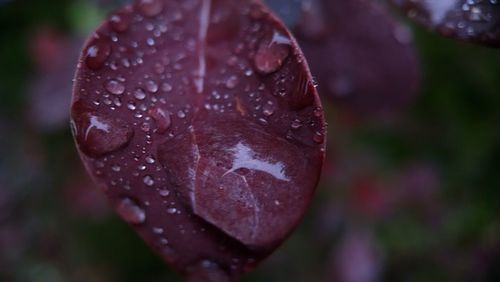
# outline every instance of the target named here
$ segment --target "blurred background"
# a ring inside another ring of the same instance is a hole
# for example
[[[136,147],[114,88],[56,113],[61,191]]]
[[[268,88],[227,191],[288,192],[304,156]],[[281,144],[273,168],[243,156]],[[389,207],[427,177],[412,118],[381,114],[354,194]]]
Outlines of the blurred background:
[[[324,101],[329,125],[328,158],[316,197],[303,223],[290,239],[254,272],[244,277],[243,281],[332,281],[359,282],[382,281],[500,281],[500,51],[452,41],[412,26],[422,72],[422,90],[407,108],[392,117],[381,119],[362,117]],[[82,281],[90,282],[181,281],[146,246],[127,225],[111,212],[103,195],[86,175],[77,155],[69,129],[69,106],[74,68],[82,41],[119,1],[63,0],[40,1],[30,0],[0,0],[0,282],[39,282]]]

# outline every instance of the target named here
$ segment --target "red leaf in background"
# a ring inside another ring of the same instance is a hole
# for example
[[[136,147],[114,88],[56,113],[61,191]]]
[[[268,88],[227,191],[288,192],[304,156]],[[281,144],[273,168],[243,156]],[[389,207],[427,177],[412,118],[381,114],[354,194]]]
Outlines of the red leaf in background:
[[[420,70],[417,55],[412,43],[411,31],[396,21],[382,4],[372,0],[307,0],[287,2],[280,0],[265,0],[282,16],[289,19],[290,27],[294,31],[310,65],[312,73],[318,83],[318,92],[331,100],[336,108],[359,117],[376,118],[384,118],[405,111],[418,95],[420,80]]]
[[[390,0],[394,5],[399,8],[411,19],[431,30],[437,32],[441,35],[454,38],[465,41],[473,42],[494,47],[500,47],[500,3],[496,0],[443,0],[439,1],[417,0]]]
[[[75,138],[83,160],[94,179],[105,187],[106,193],[118,212],[164,260],[180,272],[189,273],[193,280],[211,276],[236,278],[253,267],[279,245],[296,226],[306,209],[316,186],[324,157],[325,127],[322,109],[303,55],[284,25],[257,1],[243,0],[194,0],[184,1],[162,0],[141,0],[125,7],[109,17],[84,46],[77,71],[72,107],[72,122]]]

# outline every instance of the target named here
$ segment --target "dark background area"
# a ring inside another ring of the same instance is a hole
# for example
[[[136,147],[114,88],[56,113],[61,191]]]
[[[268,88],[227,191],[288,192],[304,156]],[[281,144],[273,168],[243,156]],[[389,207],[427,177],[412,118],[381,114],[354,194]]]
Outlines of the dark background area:
[[[407,111],[382,122],[347,116],[324,100],[329,126],[328,158],[321,183],[311,209],[295,234],[253,273],[246,276],[243,281],[500,281],[500,51],[452,41],[413,27],[423,71],[423,85],[420,95]],[[40,1],[16,0],[0,1],[0,281],[56,282],[61,281],[180,281],[109,208],[101,192],[88,178],[79,161],[69,129],[69,103],[74,67],[83,38],[103,19],[109,9],[105,1],[62,0]]]

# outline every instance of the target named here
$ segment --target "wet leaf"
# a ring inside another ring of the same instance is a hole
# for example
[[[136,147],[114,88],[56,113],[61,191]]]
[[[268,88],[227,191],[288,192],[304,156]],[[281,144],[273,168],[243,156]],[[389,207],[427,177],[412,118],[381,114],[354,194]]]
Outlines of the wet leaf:
[[[139,0],[112,14],[84,46],[77,71],[72,106],[72,121],[73,133],[83,160],[95,180],[102,185],[116,210],[163,259],[179,271],[194,277],[219,277],[223,274],[232,279],[251,269],[280,244],[295,227],[306,209],[318,180],[324,156],[325,127],[322,109],[305,60],[295,41],[280,21],[258,2],[247,0]]]
[[[418,59],[412,43],[412,32],[394,20],[385,7],[377,1],[363,0],[344,1],[340,0],[302,0],[300,4],[294,4],[295,8],[301,11],[290,28],[294,30],[309,63],[313,75],[317,81],[320,94],[331,99],[336,107],[362,117],[384,117],[403,112],[416,97],[419,89],[420,73]],[[272,6],[277,6],[278,0],[266,0]],[[284,10],[278,8],[277,13]]]
[[[302,24],[298,27],[300,42],[319,84],[319,90],[350,111],[366,116],[382,116],[400,112],[406,109],[416,96],[418,92],[419,78],[419,65],[415,50],[412,45],[411,32],[391,18],[385,7],[374,1],[358,0],[348,1],[330,0],[328,1],[317,1],[304,13]],[[319,17],[324,21],[310,21],[309,18],[316,18],[315,13],[324,13]]]
[[[390,0],[394,5],[399,8],[411,19],[421,24],[431,30],[439,33],[444,36],[450,37],[465,41],[472,42],[494,47],[500,47],[500,2],[496,0],[444,0],[440,1],[418,0]]]

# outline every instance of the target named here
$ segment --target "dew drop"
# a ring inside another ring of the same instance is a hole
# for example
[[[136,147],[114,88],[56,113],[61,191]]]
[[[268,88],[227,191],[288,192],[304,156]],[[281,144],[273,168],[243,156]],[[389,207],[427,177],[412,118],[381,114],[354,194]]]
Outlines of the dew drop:
[[[146,90],[151,93],[156,93],[158,90],[158,85],[155,81],[151,80],[148,80],[146,83]]]
[[[110,80],[105,83],[105,89],[112,94],[116,95],[120,95],[124,93],[125,91],[125,86],[120,82],[116,80]]]
[[[165,82],[163,82],[161,86],[161,90],[164,92],[168,92],[172,91],[173,87],[169,83]]]
[[[129,198],[125,198],[120,201],[116,207],[117,213],[127,222],[131,224],[141,224],[145,222],[146,218],[146,214],[145,212],[136,202]]]
[[[146,94],[144,90],[141,88],[137,88],[134,92],[134,97],[138,100],[144,100],[146,98]]]
[[[158,235],[163,234],[164,230],[163,228],[155,227],[152,229],[153,233]]]
[[[112,30],[119,33],[124,32],[128,30],[130,24],[129,15],[124,13],[119,13],[119,12],[111,15],[108,19],[109,24]]]
[[[144,177],[143,180],[144,184],[150,187],[154,185],[154,179],[150,176],[148,175]]]
[[[170,208],[166,211],[170,214],[175,214],[177,211],[177,209],[175,208]]]
[[[143,15],[149,17],[153,17],[159,14],[163,9],[163,5],[164,5],[162,0],[136,0],[136,7],[139,12]]]
[[[297,119],[296,119],[292,121],[291,126],[292,129],[298,129],[302,127],[303,125],[301,121]]]
[[[85,53],[85,62],[87,67],[94,70],[98,70],[102,68],[107,60],[111,53],[111,48],[110,44],[106,41],[102,39],[98,39],[88,47]]]
[[[123,120],[107,118],[101,116],[85,114],[82,118],[77,118],[77,125],[78,131],[77,140],[83,153],[93,157],[98,157],[113,152],[126,146],[133,136],[133,131]]]
[[[185,118],[186,117],[186,113],[184,111],[180,110],[179,110],[177,114],[177,116],[181,119]]]
[[[154,164],[155,163],[155,159],[151,157],[147,156],[149,157],[145,157],[147,158],[145,159],[148,164]]]
[[[229,77],[226,82],[226,84],[225,84],[228,89],[233,89],[238,85],[239,81],[238,77],[234,75],[230,77]]]
[[[274,72],[281,68],[285,61],[289,55],[290,51],[290,46],[291,42],[289,38],[277,32],[275,32],[271,41],[267,40],[263,40],[260,44],[256,54],[254,58],[254,63],[257,70],[262,74],[269,74]]]
[[[149,110],[149,115],[155,120],[157,127],[157,132],[161,134],[161,133],[165,133],[171,125],[171,121],[170,112],[167,111],[159,107],[153,107],[153,108]]]
[[[316,132],[313,137],[314,142],[319,143],[317,144],[322,144],[324,141],[324,135],[320,132]]]
[[[275,110],[275,106],[273,102],[272,101],[268,101],[263,107],[263,113],[265,116],[269,116],[273,115]]]
[[[165,197],[169,196],[170,195],[170,191],[166,189],[162,189],[164,190],[159,190],[159,192],[160,196]]]

